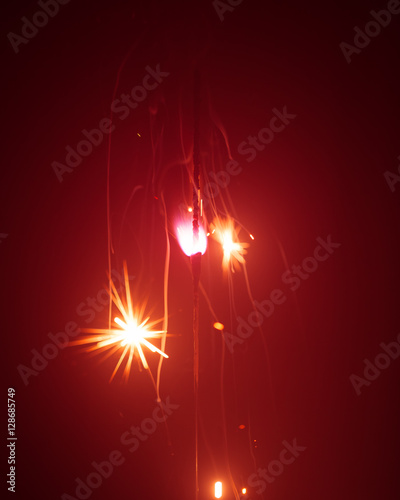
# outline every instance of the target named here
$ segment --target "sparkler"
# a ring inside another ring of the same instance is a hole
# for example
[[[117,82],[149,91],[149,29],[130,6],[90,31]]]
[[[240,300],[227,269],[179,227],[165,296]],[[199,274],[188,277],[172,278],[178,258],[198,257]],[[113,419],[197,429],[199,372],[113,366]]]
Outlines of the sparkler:
[[[152,330],[153,327],[162,321],[162,319],[149,322],[150,316],[145,317],[145,311],[146,303],[139,307],[134,308],[132,304],[128,273],[126,263],[124,263],[125,299],[120,295],[111,279],[110,280],[111,299],[119,314],[123,319],[117,316],[113,319],[117,328],[99,329],[82,329],[83,332],[93,334],[70,343],[73,345],[89,345],[86,349],[89,352],[105,352],[107,357],[117,353],[121,353],[111,377],[110,382],[126,359],[123,375],[128,380],[134,357],[136,357],[145,369],[150,369],[143,348],[145,347],[154,353],[157,353],[167,359],[168,355],[151,343],[148,339],[152,339],[161,338],[166,332],[162,330]]]
[[[198,252],[191,255],[193,282],[193,293],[194,297],[193,308],[194,363],[194,385],[195,407],[195,499],[197,500],[199,495],[198,468],[198,384],[199,362],[198,344],[199,322],[199,285],[201,265],[201,251],[196,250]],[[194,134],[193,157],[193,232],[194,249],[198,245],[200,229],[199,220],[199,204],[200,182],[200,160],[199,137],[199,127],[200,115],[199,111],[200,105],[200,76],[197,70],[194,75]]]
[[[198,390],[199,368],[199,296],[201,261],[201,256],[205,253],[207,245],[207,238],[210,234],[221,243],[223,250],[223,268],[234,272],[235,268],[243,267],[246,281],[249,288],[244,256],[247,252],[248,243],[240,242],[238,236],[240,229],[235,227],[234,219],[227,216],[224,221],[217,217],[211,226],[210,233],[206,234],[201,224],[202,208],[200,193],[200,165],[199,132],[200,86],[198,73],[196,71],[194,83],[194,131],[193,154],[193,177],[192,181],[193,191],[193,207],[188,207],[188,211],[192,216],[192,224],[188,219],[180,221],[176,229],[177,238],[184,253],[190,257],[192,269],[193,283],[193,323],[194,387],[195,439],[195,500],[198,500],[199,494],[198,469]],[[222,495],[222,483],[216,483],[215,497],[219,499]],[[223,331],[225,326],[217,321],[213,324],[215,329]],[[254,239],[253,235],[249,234],[250,238]]]
[[[200,165],[199,132],[200,84],[200,77],[198,71],[195,71],[194,78],[194,131],[193,154],[193,177],[192,181],[193,191],[193,207],[189,207],[188,212],[192,214],[192,223],[185,221],[181,222],[177,229],[177,238],[184,253],[189,256],[191,260],[193,281],[193,342],[194,376],[195,428],[195,499],[197,500],[199,494],[198,471],[198,383],[199,361],[198,345],[199,323],[199,287],[201,264],[201,255],[205,253],[207,245],[207,239],[203,228],[200,223],[201,213],[199,200],[200,198]]]

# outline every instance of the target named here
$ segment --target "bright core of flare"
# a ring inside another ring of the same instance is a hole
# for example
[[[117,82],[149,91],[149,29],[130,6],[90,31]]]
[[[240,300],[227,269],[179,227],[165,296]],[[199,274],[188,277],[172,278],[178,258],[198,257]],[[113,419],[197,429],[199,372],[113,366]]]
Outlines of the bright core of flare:
[[[224,259],[229,260],[231,255],[235,252],[239,252],[239,258],[243,260],[244,261],[240,254],[241,248],[241,247],[240,243],[235,243],[232,239],[232,232],[228,229],[226,229],[222,235],[222,245],[224,253]]]
[[[235,227],[233,220],[230,218],[223,220],[216,218],[212,225],[213,229],[211,233],[214,238],[222,244],[223,254],[223,266],[226,270],[230,266],[232,270],[240,264],[245,264],[245,260],[243,256],[247,253],[246,249],[250,244],[238,241],[238,235],[239,231]]]

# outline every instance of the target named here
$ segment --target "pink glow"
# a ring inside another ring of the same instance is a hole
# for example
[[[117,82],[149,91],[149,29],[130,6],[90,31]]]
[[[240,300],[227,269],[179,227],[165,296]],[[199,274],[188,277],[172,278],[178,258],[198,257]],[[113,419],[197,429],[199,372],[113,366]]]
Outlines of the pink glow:
[[[207,247],[207,238],[203,227],[200,224],[199,233],[199,237],[197,241],[194,241],[192,223],[191,221],[183,221],[178,224],[176,231],[177,237],[182,250],[187,256],[191,256],[199,252],[204,255]]]

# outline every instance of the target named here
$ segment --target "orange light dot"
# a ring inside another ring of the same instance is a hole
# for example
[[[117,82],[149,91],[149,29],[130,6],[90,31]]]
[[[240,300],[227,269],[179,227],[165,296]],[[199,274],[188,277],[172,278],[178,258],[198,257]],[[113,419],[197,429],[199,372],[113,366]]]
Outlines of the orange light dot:
[[[245,425],[241,424],[241,426],[240,424],[238,428],[241,430],[245,429]]]
[[[217,322],[216,321],[213,325],[214,328],[221,331],[224,329],[224,325],[221,323]]]
[[[242,488],[242,494],[246,494],[247,493],[247,489],[246,488]]]
[[[252,240],[254,240],[255,239],[253,235],[251,234],[249,235]]]
[[[193,210],[193,208],[192,207],[188,207],[188,212],[192,212]]]

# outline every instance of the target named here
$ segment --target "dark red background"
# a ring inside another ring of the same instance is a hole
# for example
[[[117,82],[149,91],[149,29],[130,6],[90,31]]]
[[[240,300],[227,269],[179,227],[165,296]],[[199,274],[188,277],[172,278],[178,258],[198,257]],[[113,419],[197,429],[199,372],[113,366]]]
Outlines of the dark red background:
[[[247,255],[247,269],[254,299],[265,300],[274,288],[281,288],[288,298],[250,338],[223,357],[223,344],[204,299],[200,299],[200,500],[212,498],[212,483],[221,478],[226,483],[229,464],[237,489],[246,486],[249,475],[278,458],[285,439],[307,448],[261,495],[249,490],[252,499],[399,499],[399,419],[398,388],[400,361],[395,359],[358,397],[348,377],[363,374],[363,359],[373,360],[381,350],[379,343],[394,341],[399,332],[399,215],[400,183],[392,193],[383,172],[399,173],[399,15],[348,64],[338,44],[353,43],[354,26],[364,27],[371,18],[369,11],[387,8],[383,0],[341,2],[259,2],[244,0],[220,21],[211,1],[192,2],[72,0],[15,55],[6,34],[20,32],[22,15],[30,19],[39,8],[36,2],[7,3],[2,8],[3,102],[3,130],[0,233],[9,235],[0,241],[3,294],[4,412],[7,386],[17,389],[17,498],[61,499],[65,492],[75,498],[75,479],[93,472],[91,462],[107,460],[111,450],[120,449],[126,460],[90,497],[96,500],[115,498],[194,499],[194,466],[191,307],[191,276],[188,262],[171,236],[170,288],[169,359],[163,366],[161,394],[180,406],[156,432],[132,455],[119,441],[123,433],[152,414],[156,399],[149,376],[135,367],[128,383],[107,383],[116,360],[102,363],[67,347],[25,386],[16,367],[31,364],[31,349],[43,350],[49,332],[61,332],[70,320],[87,327],[76,311],[79,304],[96,295],[107,281],[107,140],[59,183],[50,164],[64,160],[66,145],[77,146],[83,128],[92,129],[109,114],[119,70],[117,97],[141,82],[148,64],[171,73],[125,121],[119,121],[111,141],[110,194],[114,251],[112,266],[120,272],[126,259],[138,298],[148,298],[155,318],[163,315],[164,221],[157,196],[165,192],[170,230],[177,207],[191,195],[182,163],[181,136],[187,153],[191,152],[193,70],[198,65],[203,80],[202,149],[204,171],[224,168],[228,157],[208,112],[211,108],[225,129],[233,155],[243,170],[220,195],[226,199],[228,191],[239,220],[256,236]],[[217,316],[231,333],[236,330],[236,313],[245,319],[252,310],[242,273],[234,274],[235,314],[220,266],[221,252],[213,241],[203,259],[202,280]],[[317,238],[330,236],[341,245],[294,294],[280,279],[286,268],[278,245],[282,246],[290,267],[313,254]],[[269,124],[273,108],[298,115],[250,164],[236,151],[239,144]],[[103,327],[107,322],[107,310],[98,313],[90,326]],[[227,431],[228,453],[224,450],[223,428]],[[224,398],[220,390],[221,368],[224,375]],[[163,139],[156,147],[151,136]],[[129,202],[136,186],[143,186]],[[8,493],[4,472],[2,488]],[[268,347],[269,362],[261,337]]]

